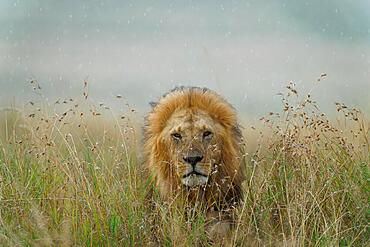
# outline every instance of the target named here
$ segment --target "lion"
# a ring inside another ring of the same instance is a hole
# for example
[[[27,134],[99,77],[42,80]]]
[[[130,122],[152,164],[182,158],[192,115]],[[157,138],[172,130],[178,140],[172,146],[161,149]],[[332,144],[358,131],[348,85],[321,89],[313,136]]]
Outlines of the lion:
[[[187,201],[192,205],[202,203],[205,207],[207,220],[211,226],[206,230],[214,239],[216,235],[224,236],[228,234],[233,224],[233,220],[230,212],[243,200],[243,192],[242,183],[245,178],[244,174],[243,141],[239,123],[234,108],[219,95],[207,88],[189,87],[177,87],[165,95],[156,103],[152,103],[152,111],[147,115],[144,130],[145,135],[144,148],[146,158],[145,163],[153,178],[162,198],[169,201],[178,196],[185,195]]]

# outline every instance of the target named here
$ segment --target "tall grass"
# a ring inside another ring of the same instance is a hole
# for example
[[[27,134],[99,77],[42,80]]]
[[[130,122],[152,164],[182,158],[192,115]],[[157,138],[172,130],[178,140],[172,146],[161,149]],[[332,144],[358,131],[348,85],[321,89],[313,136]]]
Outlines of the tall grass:
[[[0,246],[195,246],[218,245],[207,238],[204,228],[206,222],[203,214],[190,215],[188,209],[177,205],[168,205],[162,202],[142,164],[140,124],[135,112],[121,97],[116,97],[126,106],[124,115],[116,115],[103,103],[95,104],[89,100],[86,82],[82,97],[78,99],[61,99],[51,105],[45,105],[38,82],[31,81],[35,91],[41,95],[38,103],[30,102],[25,110],[3,109],[0,118]],[[259,137],[256,150],[246,154],[247,168],[247,179],[245,183],[245,200],[237,212],[237,222],[229,245],[242,246],[369,246],[370,151],[369,140],[369,123],[360,111],[337,102],[338,113],[334,121],[321,112],[310,95],[300,96],[292,84],[288,84],[286,93],[282,94],[282,111],[275,113],[270,113],[261,119],[261,126],[252,127]]]

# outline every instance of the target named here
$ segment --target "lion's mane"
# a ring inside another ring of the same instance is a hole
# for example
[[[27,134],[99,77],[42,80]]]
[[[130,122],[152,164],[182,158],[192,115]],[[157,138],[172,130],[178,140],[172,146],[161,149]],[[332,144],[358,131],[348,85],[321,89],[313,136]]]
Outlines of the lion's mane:
[[[210,186],[208,187],[205,195],[205,199],[208,204],[212,204],[214,200],[221,200],[226,204],[238,202],[242,199],[242,183],[244,179],[243,169],[244,165],[243,152],[243,141],[235,110],[232,106],[216,93],[206,88],[190,87],[178,87],[166,94],[156,103],[151,103],[152,107],[152,111],[147,115],[144,130],[144,141],[145,161],[146,165],[153,177],[161,195],[166,198],[171,197],[174,193],[179,192],[183,186],[178,182],[177,175],[172,167],[168,148],[162,138],[162,134],[167,122],[173,113],[178,109],[195,108],[206,111],[213,120],[218,122],[223,128],[222,133],[217,133],[221,138],[221,164],[217,173],[213,174],[209,182]]]

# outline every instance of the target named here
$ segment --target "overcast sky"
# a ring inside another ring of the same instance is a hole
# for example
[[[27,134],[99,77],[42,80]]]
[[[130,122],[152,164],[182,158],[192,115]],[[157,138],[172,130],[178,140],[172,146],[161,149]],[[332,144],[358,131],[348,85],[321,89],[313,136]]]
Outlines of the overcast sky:
[[[156,99],[165,92],[177,85],[206,86],[220,93],[243,113],[256,116],[277,108],[277,93],[283,90],[284,85],[292,79],[303,92],[310,90],[321,73],[328,73],[327,78],[316,86],[312,93],[324,110],[335,110],[334,102],[341,101],[368,110],[370,106],[370,1],[331,0],[291,1],[83,1],[31,1],[19,1],[1,0],[0,8],[0,105],[9,105],[13,98],[20,104],[34,97],[27,82],[30,78],[37,79],[42,86],[45,94],[51,100],[81,94],[82,81],[87,77],[89,81],[91,98],[97,102],[103,101],[107,104],[115,105],[114,95],[121,94],[141,112],[146,112],[149,108],[147,103]]]

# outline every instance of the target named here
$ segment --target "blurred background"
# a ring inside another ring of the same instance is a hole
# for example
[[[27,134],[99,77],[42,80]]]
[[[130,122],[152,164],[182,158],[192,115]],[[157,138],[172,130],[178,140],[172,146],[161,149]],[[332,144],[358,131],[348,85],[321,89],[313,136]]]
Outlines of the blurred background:
[[[38,81],[47,100],[53,102],[60,98],[68,98],[82,95],[83,80],[88,80],[90,100],[107,104],[119,110],[120,106],[116,99],[118,93],[143,115],[149,110],[148,102],[156,100],[164,93],[177,85],[205,86],[219,92],[245,116],[257,118],[266,113],[280,108],[277,93],[281,92],[289,81],[295,82],[300,92],[305,93],[311,91],[323,111],[335,111],[334,102],[343,102],[369,113],[370,105],[370,0],[326,0],[296,1],[292,0],[270,1],[259,0],[251,1],[80,1],[35,0],[23,1],[1,0],[0,8],[0,106],[4,107],[14,103],[19,108],[36,97],[29,82],[32,78]],[[322,81],[316,81],[322,73],[328,74]]]

